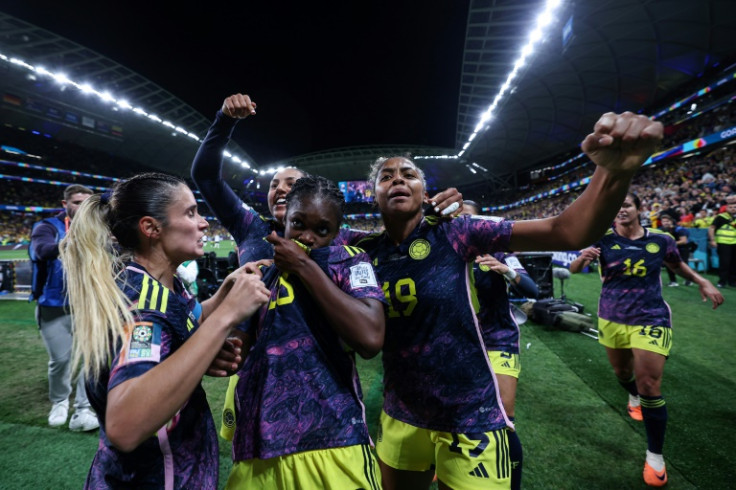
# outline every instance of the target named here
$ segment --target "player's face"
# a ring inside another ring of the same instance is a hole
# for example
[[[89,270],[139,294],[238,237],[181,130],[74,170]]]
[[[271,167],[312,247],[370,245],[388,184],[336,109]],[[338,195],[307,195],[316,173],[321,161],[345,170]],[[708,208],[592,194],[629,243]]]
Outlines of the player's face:
[[[422,205],[425,195],[425,189],[419,171],[413,163],[403,158],[391,158],[384,163],[377,176],[375,183],[375,198],[381,212],[388,215],[397,214],[413,215],[422,211]]]
[[[625,225],[630,224],[634,222],[638,222],[638,217],[639,211],[636,207],[633,200],[630,196],[626,196],[626,197],[622,205],[616,218],[616,222]]]
[[[293,168],[288,168],[282,170],[275,174],[270,184],[267,199],[270,213],[278,222],[283,223],[286,211],[286,204],[285,197],[293,186],[294,182],[303,176],[302,172]]]
[[[338,233],[339,229],[339,209],[334,203],[317,197],[308,196],[301,200],[292,201],[286,213],[285,232],[285,238],[294,239],[311,248],[321,248],[329,245]]]
[[[69,200],[62,200],[62,204],[66,211],[68,218],[72,220],[74,216],[79,207],[85,200],[91,196],[91,194],[83,193],[76,193],[71,195]]]
[[[182,262],[200,257],[204,254],[204,246],[203,237],[208,226],[207,221],[199,215],[196,201],[190,189],[184,185],[180,185],[175,192],[174,198],[167,211],[167,224],[161,228],[160,240],[165,254],[170,261],[178,265]]]
[[[727,202],[727,212],[732,215],[736,215],[736,200],[734,200],[730,202]]]

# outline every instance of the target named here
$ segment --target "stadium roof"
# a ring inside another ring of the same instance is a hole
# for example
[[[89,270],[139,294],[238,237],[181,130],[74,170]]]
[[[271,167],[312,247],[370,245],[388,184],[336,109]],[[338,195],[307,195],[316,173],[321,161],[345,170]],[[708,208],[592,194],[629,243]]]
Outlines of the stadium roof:
[[[513,182],[512,174],[548,163],[575,149],[602,112],[623,110],[653,112],[674,97],[699,88],[697,81],[724,70],[735,61],[736,2],[725,0],[605,0],[568,2],[564,0],[542,43],[526,61],[487,124],[470,143],[460,159],[422,160],[432,186],[487,187]],[[427,141],[399,129],[425,128],[427,113],[410,105],[375,111],[349,112],[346,118],[355,120],[357,134],[367,126],[386,126],[386,117],[400,113],[404,119],[389,129],[405,142],[369,146],[332,129],[322,131],[336,135],[329,148],[303,146],[301,152],[268,161],[254,161],[261,169],[288,162],[338,181],[364,178],[368,162],[380,154],[400,153],[457,155],[468,141],[481,117],[504,83],[533,25],[536,14],[546,3],[541,0],[471,0],[454,8],[466,12],[463,49],[423,53],[423,49],[438,49],[436,45],[397,45],[396,52],[380,51],[387,65],[374,67],[379,72],[413,57],[422,55],[427,70],[418,77],[441,93],[448,86],[458,104],[451,109],[456,128],[442,141]],[[108,85],[202,137],[207,128],[212,102],[198,111],[189,106],[204,107],[201,101],[177,99],[171,92],[184,93],[180,86],[160,86],[90,49],[12,17],[0,14],[0,51],[12,49],[14,54],[60,67],[80,78]],[[82,106],[79,94],[66,94],[58,91],[35,94],[64,102],[65,107],[81,109],[125,123],[123,138],[103,137],[107,150],[178,173],[185,173],[197,146],[190,137],[163,138],[171,133],[118,111],[114,114],[97,102]],[[376,88],[352,79],[353,85],[343,93],[318,93],[318,98],[338,98],[343,105],[342,123],[354,104],[352,100]],[[285,126],[275,123],[253,125],[261,140],[293,139]],[[32,95],[34,90],[23,77],[7,77],[14,69],[0,63],[0,86],[10,83]],[[335,114],[320,106],[306,117],[313,132],[318,132],[328,118],[334,124]],[[275,55],[273,60],[254,59],[259,76],[268,76],[269,68],[301,61]],[[438,79],[431,58],[446,71],[456,73],[457,86]],[[262,27],[273,28],[272,22],[294,26],[286,8]],[[85,145],[99,140],[99,134],[69,134]],[[236,142],[255,153],[255,141],[236,133]],[[429,25],[439,21],[425,8],[416,17]],[[336,51],[360,41],[329,39]],[[288,86],[295,90],[306,83],[291,72]],[[405,85],[393,85],[410,103],[412,87]],[[309,34],[299,30],[300,38],[284,39],[284,43],[307,43]],[[330,70],[314,59],[311,77]],[[448,108],[442,105],[436,119],[447,119]],[[389,95],[371,94],[371,104]],[[345,71],[355,61],[342,57]],[[213,83],[224,75],[213,71]],[[218,60],[232,53],[219,53]],[[161,23],[161,37],[167,35]],[[355,32],[362,32],[356,21]],[[192,82],[181,76],[183,84]],[[448,15],[440,9],[436,15]]]

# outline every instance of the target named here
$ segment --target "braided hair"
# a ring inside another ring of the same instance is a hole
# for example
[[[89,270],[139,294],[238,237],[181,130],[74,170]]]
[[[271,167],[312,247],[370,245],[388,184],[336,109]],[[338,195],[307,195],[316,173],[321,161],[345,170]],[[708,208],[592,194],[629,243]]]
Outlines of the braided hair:
[[[297,201],[302,201],[306,197],[318,197],[331,203],[337,207],[338,213],[338,221],[337,226],[339,227],[342,222],[345,211],[345,202],[344,195],[336,185],[332,181],[320,176],[305,176],[297,180],[285,198],[287,202],[287,208],[293,203]]]

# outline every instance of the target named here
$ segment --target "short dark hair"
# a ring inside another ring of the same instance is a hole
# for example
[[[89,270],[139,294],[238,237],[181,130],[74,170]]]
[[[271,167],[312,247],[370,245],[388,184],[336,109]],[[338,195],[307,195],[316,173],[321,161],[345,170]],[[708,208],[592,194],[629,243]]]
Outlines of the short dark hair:
[[[476,211],[476,214],[481,212],[481,209],[479,205],[474,201],[470,200],[463,200],[463,206],[468,205],[468,206],[472,206]]]
[[[64,196],[63,198],[65,201],[69,201],[73,195],[79,193],[91,195],[95,193],[89,188],[83,185],[79,184],[73,184],[66,187],[64,191]]]

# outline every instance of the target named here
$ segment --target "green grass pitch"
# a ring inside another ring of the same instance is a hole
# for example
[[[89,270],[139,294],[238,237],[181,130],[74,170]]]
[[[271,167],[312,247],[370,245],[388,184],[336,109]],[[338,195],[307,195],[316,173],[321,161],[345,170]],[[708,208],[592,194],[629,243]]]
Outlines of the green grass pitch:
[[[630,420],[625,412],[626,394],[618,385],[607,362],[603,348],[596,341],[581,334],[559,331],[528,323],[522,326],[522,369],[517,398],[516,423],[524,449],[523,487],[527,489],[645,489],[641,474],[646,445],[643,424]],[[736,438],[731,434],[736,418],[736,366],[730,359],[736,344],[736,289],[723,290],[727,302],[716,312],[700,300],[696,287],[664,288],[664,294],[674,313],[674,347],[666,366],[662,390],[668,403],[669,421],[665,450],[671,489],[733,489],[731,458],[736,452]],[[50,405],[47,396],[46,366],[47,355],[35,324],[32,304],[22,301],[0,301],[0,438],[0,489],[54,488],[81,488],[97,445],[97,433],[81,434],[47,427],[46,418]],[[374,435],[382,398],[380,358],[359,363],[368,417]],[[567,297],[585,305],[587,312],[595,312],[601,282],[595,274],[574,276],[564,284]],[[204,384],[217,421],[227,380],[206,378]],[[221,482],[223,486],[231,465],[229,444],[221,440]],[[554,286],[559,295],[559,280]]]

